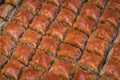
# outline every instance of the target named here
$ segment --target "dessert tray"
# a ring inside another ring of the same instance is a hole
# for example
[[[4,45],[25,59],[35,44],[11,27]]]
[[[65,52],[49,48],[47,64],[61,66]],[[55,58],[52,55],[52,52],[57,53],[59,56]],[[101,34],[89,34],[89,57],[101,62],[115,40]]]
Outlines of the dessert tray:
[[[0,0],[0,58],[0,80],[120,80],[120,0],[4,0]]]

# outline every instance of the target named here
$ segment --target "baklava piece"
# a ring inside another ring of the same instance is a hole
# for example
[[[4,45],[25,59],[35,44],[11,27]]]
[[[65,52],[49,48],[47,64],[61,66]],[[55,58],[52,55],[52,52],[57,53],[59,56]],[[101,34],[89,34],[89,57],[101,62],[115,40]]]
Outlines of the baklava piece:
[[[113,36],[115,32],[115,29],[112,27],[108,26],[104,24],[98,24],[96,29],[94,30],[93,35],[100,38],[105,40],[109,42],[111,41]]]
[[[91,3],[94,4],[100,8],[103,8],[105,4],[105,0],[87,0]]]
[[[41,36],[41,35],[31,30],[27,30],[23,35],[21,39],[21,43],[22,42],[32,45],[34,47],[36,47],[37,43]]]
[[[9,60],[7,64],[5,65],[1,71],[2,73],[16,80],[18,80],[18,76],[20,73],[23,67],[23,65],[15,60]]]
[[[5,0],[5,3],[8,3],[16,7],[20,6],[21,0]]]
[[[74,61],[78,60],[76,59],[79,58],[80,52],[79,54],[80,50],[79,49],[68,44],[62,44],[60,47],[60,48],[57,54],[59,57],[63,57],[67,59],[69,59],[73,61]]]
[[[114,78],[114,80],[119,80],[120,78],[120,63],[118,62],[114,62],[116,61],[109,60],[105,65],[102,71],[104,72],[101,72],[105,75],[108,75],[112,78]]]
[[[77,17],[77,19],[73,26],[77,29],[81,31],[82,31],[88,35],[90,35],[92,31],[95,24],[95,23],[86,17],[84,17],[80,15]]]
[[[0,80],[8,80],[6,77],[1,74],[0,75]]]
[[[46,0],[47,2],[53,4],[57,6],[57,7],[61,5],[60,4],[62,0]]]
[[[119,58],[120,54],[120,44],[116,44],[116,46],[115,44],[109,53],[109,58],[115,61],[116,62],[120,62],[120,56]]]
[[[39,68],[40,69],[44,70],[48,70],[49,66],[51,62],[51,58],[48,56],[43,52],[39,50],[38,49],[35,55],[34,55],[31,62],[30,63],[31,65]]]
[[[80,14],[87,17],[95,22],[96,22],[100,12],[100,9],[98,8],[94,5],[90,3],[86,3],[83,7]]]
[[[57,9],[57,7],[51,4],[47,3],[43,3],[43,4],[39,12],[39,14],[45,16],[48,20],[52,21],[54,18],[55,13]]]
[[[118,22],[120,18],[120,17],[116,12],[109,9],[105,9],[100,19],[100,22],[103,23],[104,23],[111,26],[111,25],[116,28],[118,27],[117,24],[118,26]]]
[[[65,33],[66,29],[61,23],[53,23],[50,27],[50,28],[47,32],[47,34],[59,39],[62,41]]]
[[[36,11],[40,4],[40,0],[24,0],[22,4],[22,6],[26,8],[31,12],[34,14],[36,14]]]
[[[63,78],[64,79],[69,80],[70,79],[70,75],[72,71],[72,65],[71,64],[61,60],[55,60],[55,61],[50,69],[50,72],[58,76]]]
[[[26,67],[23,71],[22,75],[20,79],[21,80],[40,80],[42,73],[41,72],[28,67]]]
[[[16,48],[15,48],[13,53],[12,58],[16,59],[21,62],[25,64],[26,66],[28,63],[28,62],[31,58],[33,54],[33,49],[25,45],[20,43],[21,44],[18,44]]]
[[[4,55],[9,56],[10,55],[10,51],[14,43],[8,36],[0,36],[0,53],[1,51]]]
[[[66,43],[69,43],[78,47],[82,50],[84,49],[84,45],[86,41],[87,36],[83,33],[79,31],[72,28],[68,28],[68,31],[66,36],[64,40]]]
[[[114,10],[115,12],[116,10],[120,12],[120,1],[118,0],[109,0],[108,5],[107,3],[107,7]]]
[[[28,25],[30,22],[33,16],[31,13],[21,8],[17,11],[19,12],[15,15],[14,20],[18,22],[18,23],[22,25],[26,28],[28,27]]]
[[[94,72],[98,72],[98,68],[100,63],[102,59],[101,57],[95,54],[85,51],[82,56],[80,60],[79,59],[79,64],[84,67],[88,68],[94,71]]]
[[[93,80],[93,76],[91,74],[77,66],[75,72],[75,73],[72,80]]]
[[[16,40],[18,40],[20,36],[25,30],[23,27],[13,22],[12,22],[8,24],[4,30],[4,33],[7,34]]]
[[[53,74],[49,73],[45,73],[44,76],[44,80],[60,80],[59,77]]]
[[[4,18],[5,20],[10,21],[14,15],[15,11],[16,11],[14,7],[8,4],[2,4],[0,7],[0,17]]]
[[[75,13],[79,12],[78,11],[78,9],[80,5],[81,1],[79,0],[65,0],[63,4],[62,3],[62,7],[67,8],[71,10]]]
[[[55,55],[57,47],[58,42],[56,41],[51,37],[43,37],[41,42],[39,46],[39,49],[43,50],[54,55]]]
[[[44,16],[40,15],[36,16],[35,16],[30,26],[30,28],[39,32],[43,34],[45,34],[45,31],[47,27],[49,22],[47,20]]]
[[[96,38],[92,36],[92,37],[89,38],[87,43],[86,46],[86,50],[87,50],[98,55],[103,57],[107,48],[108,44],[108,42],[98,38]]]
[[[3,56],[5,55],[0,54],[0,70],[1,68],[7,60],[7,57]]]
[[[68,9],[62,8],[60,11],[60,12],[57,17],[56,20],[56,21],[67,24],[68,26],[72,26],[73,22],[75,18],[75,14]]]

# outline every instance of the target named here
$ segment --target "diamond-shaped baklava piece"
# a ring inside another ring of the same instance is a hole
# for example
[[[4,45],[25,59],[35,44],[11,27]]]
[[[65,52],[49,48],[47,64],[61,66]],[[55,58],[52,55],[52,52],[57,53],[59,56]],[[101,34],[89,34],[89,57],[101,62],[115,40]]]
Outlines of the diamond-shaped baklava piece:
[[[72,26],[73,22],[75,18],[75,14],[71,11],[67,9],[62,8],[60,11],[60,12],[57,17],[56,20],[56,21],[67,24],[68,26]]]
[[[35,66],[42,69],[47,70],[49,67],[51,60],[49,56],[48,56],[43,52],[39,50],[38,49],[35,55],[34,55],[31,62],[30,62],[32,66]]]
[[[49,73],[45,73],[44,76],[44,80],[60,80],[59,77],[53,74]]]
[[[14,5],[16,7],[18,7],[20,5],[21,1],[22,0],[5,0],[5,3],[8,3]]]
[[[86,41],[87,36],[83,33],[79,31],[72,28],[68,28],[68,31],[66,36],[64,40],[66,42],[74,45],[82,49],[83,51],[84,47],[84,44]]]
[[[13,22],[12,22],[8,24],[4,30],[4,33],[9,35],[16,40],[18,40],[20,36],[25,30],[23,27]]]
[[[57,7],[51,4],[47,3],[43,3],[43,4],[39,12],[39,14],[44,16],[51,21],[53,20],[55,13],[57,9]]]
[[[104,24],[98,24],[96,29],[94,30],[93,35],[102,39],[106,40],[107,41],[111,41],[114,33],[115,31],[113,27],[107,26]]]
[[[34,14],[35,14],[37,9],[40,4],[40,0],[24,0],[22,4],[22,6],[26,8]]]
[[[50,27],[50,28],[47,32],[47,34],[52,35],[52,36],[61,40],[63,40],[64,34],[66,30],[66,28],[60,23],[53,23]]]
[[[77,13],[79,7],[81,2],[80,0],[65,0],[63,4],[62,3],[62,7],[63,7],[67,8],[71,10],[75,13]]]
[[[22,75],[20,79],[21,80],[40,80],[42,73],[41,72],[28,67],[26,67],[23,71]]]
[[[20,24],[24,25],[25,28],[27,28],[29,23],[30,23],[30,22],[32,18],[33,17],[31,13],[21,8],[20,8],[14,18],[14,20],[18,22]]]
[[[69,59],[73,61],[75,61],[78,57],[80,54],[79,52],[81,51],[77,48],[68,44],[62,44],[60,47],[60,48],[57,54],[59,57],[63,57],[67,59]]]
[[[95,24],[95,23],[86,17],[84,17],[80,15],[77,17],[77,19],[73,26],[77,29],[82,31],[88,35],[90,35],[92,31]]]
[[[45,36],[47,37],[43,37],[41,42],[39,46],[39,49],[43,50],[47,52],[55,55],[57,47],[58,42],[53,39],[54,38],[50,37]]]
[[[37,15],[39,16],[35,16],[30,26],[30,28],[39,32],[43,34],[45,34],[45,31],[47,27],[48,23],[47,19],[43,16],[41,15]]]
[[[14,15],[15,11],[14,7],[8,4],[2,4],[0,7],[0,17],[1,17],[9,21],[11,20]]]
[[[114,11],[109,9],[105,9],[100,19],[100,22],[105,23],[108,25],[111,25],[115,27],[116,28],[117,28],[118,22],[120,18],[120,15],[118,14]]]
[[[100,12],[100,9],[95,6],[95,5],[88,3],[86,3],[83,7],[81,13],[80,14],[85,16],[94,21],[95,22],[96,22]]]
[[[4,55],[9,56],[10,55],[10,51],[14,43],[8,36],[0,36],[0,53],[1,51]]]
[[[12,57],[13,58],[18,60],[26,65],[28,64],[28,62],[31,58],[33,54],[33,49],[25,45],[20,43],[21,44],[18,44],[16,48],[14,50]]]
[[[92,3],[101,8],[103,8],[105,4],[105,0],[87,0],[91,3]]]
[[[46,0],[47,2],[53,4],[57,6],[57,7],[60,6],[61,0]]]
[[[108,42],[98,38],[96,38],[92,36],[88,39],[88,41],[86,45],[86,50],[91,51],[89,52],[96,53],[98,55],[102,56],[102,58],[105,53],[106,49],[108,45]]]
[[[108,5],[107,3],[107,7],[113,9],[115,12],[117,9],[120,13],[120,1],[118,0],[109,0]]]
[[[90,69],[96,72],[98,72],[98,68],[100,63],[102,59],[101,57],[95,54],[85,51],[82,56],[80,60],[79,59],[79,63],[80,65]]]
[[[41,35],[31,30],[27,30],[23,35],[21,39],[22,42],[32,45],[34,47],[36,47],[37,43],[41,36]]]
[[[77,66],[76,71],[75,69],[75,74],[72,80],[90,80],[94,79],[92,75],[86,71],[82,69]]]
[[[7,60],[7,57],[3,56],[5,55],[0,54],[0,70],[1,68]]]
[[[116,80],[119,80],[120,78],[120,63],[118,62],[114,62],[116,61],[109,60],[105,65],[102,71],[104,71],[101,73],[108,75]]]
[[[60,60],[55,60],[55,61],[50,69],[50,72],[60,77],[64,77],[62,78],[69,80],[70,79],[70,75],[72,71],[72,65],[70,63]]]
[[[15,60],[9,60],[6,65],[5,65],[1,71],[1,72],[10,77],[16,80],[18,80],[18,76],[20,73],[23,67],[23,65],[17,61]]]

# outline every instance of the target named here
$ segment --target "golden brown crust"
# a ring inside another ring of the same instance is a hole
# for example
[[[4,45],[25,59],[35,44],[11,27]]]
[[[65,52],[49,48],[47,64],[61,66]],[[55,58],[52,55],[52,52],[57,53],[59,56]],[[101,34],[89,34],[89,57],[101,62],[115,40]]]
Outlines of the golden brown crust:
[[[57,46],[58,44],[58,42],[53,39],[53,38],[45,36],[46,37],[43,37],[41,42],[39,46],[39,49],[46,51],[46,52],[51,53],[54,55],[55,55]]]
[[[14,17],[14,20],[21,24],[26,28],[28,27],[28,25],[30,22],[32,18],[33,17],[31,13],[21,8],[20,8],[18,12]]]
[[[31,58],[33,53],[33,49],[23,44],[18,44],[16,48],[14,50],[12,57],[13,58],[18,60],[26,65],[28,64],[28,62]]]
[[[96,22],[100,12],[100,9],[95,6],[95,5],[88,3],[86,3],[83,7],[81,12],[80,13],[80,14],[85,16],[91,19],[95,22]]]
[[[10,38],[7,36],[0,36],[0,53],[1,51],[4,55],[9,56],[10,55],[10,51],[13,45],[12,39],[11,41]]]
[[[71,78],[69,77],[71,73],[72,69],[72,65],[71,64],[64,61],[59,60],[55,60],[55,61],[50,69],[50,72],[64,78],[68,80],[69,79]]]
[[[88,35],[90,35],[92,31],[95,24],[95,23],[88,18],[84,17],[81,15],[80,14],[77,18],[77,19],[74,24],[73,26],[78,29],[82,31]]]
[[[8,76],[10,76],[10,77],[15,79],[16,80],[18,79],[18,74],[19,76],[21,69],[22,71],[23,65],[22,64],[15,60],[9,60],[7,64],[6,64],[2,70],[2,74],[3,73]]]
[[[60,11],[60,12],[57,17],[56,20],[56,21],[67,24],[68,26],[72,26],[72,24],[75,18],[75,14],[70,11],[70,10],[62,8]]]
[[[15,39],[18,40],[20,36],[23,32],[25,29],[21,26],[13,22],[12,22],[8,24],[4,30],[4,33],[9,35]]]
[[[21,43],[22,42],[32,45],[34,47],[36,47],[37,43],[41,36],[41,35],[31,30],[27,30],[23,35],[21,39]]]
[[[47,27],[48,23],[47,19],[43,16],[41,15],[37,15],[39,16],[35,16],[31,24],[30,23],[30,28],[39,32],[43,34],[45,34],[45,31]]]
[[[83,80],[92,80],[93,78],[93,76],[89,73],[85,71],[78,67],[77,67],[75,71],[75,74],[72,80],[80,80],[78,79]]]
[[[75,13],[77,13],[79,6],[81,2],[80,0],[65,0],[63,4],[62,3],[62,7],[67,8],[71,10]]]
[[[39,12],[39,14],[44,16],[51,21],[53,20],[55,12],[57,8],[57,7],[47,3],[44,3],[41,8]]]
[[[59,57],[64,57],[70,59],[74,61],[76,60],[78,55],[81,55],[79,53],[79,49],[68,44],[62,44],[60,47],[60,48],[57,54]]]
[[[32,68],[27,67],[23,70],[25,71],[23,72],[20,80],[40,80],[42,73],[39,71],[35,70]]]
[[[66,28],[60,23],[55,23],[51,25],[49,31],[48,29],[47,34],[52,35],[52,36],[61,40],[63,40],[64,34],[66,30]]]
[[[100,63],[102,59],[101,57],[92,53],[85,51],[79,61],[79,63],[80,65],[88,68],[96,72],[98,72],[98,68]]]
[[[72,28],[68,28],[68,31],[66,36],[64,40],[66,42],[74,45],[80,48],[81,49],[85,48],[84,47],[84,44],[87,37],[85,34],[79,31]]]
[[[37,50],[36,54],[34,55],[32,60],[31,63],[30,61],[31,65],[36,66],[40,68],[42,68],[46,70],[48,70],[51,60],[49,56],[48,56],[43,52],[41,50]]]
[[[37,9],[40,4],[40,0],[24,0],[22,4],[22,6],[26,8],[31,12],[34,14],[35,14]]]

